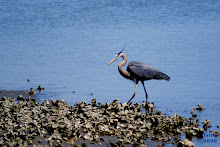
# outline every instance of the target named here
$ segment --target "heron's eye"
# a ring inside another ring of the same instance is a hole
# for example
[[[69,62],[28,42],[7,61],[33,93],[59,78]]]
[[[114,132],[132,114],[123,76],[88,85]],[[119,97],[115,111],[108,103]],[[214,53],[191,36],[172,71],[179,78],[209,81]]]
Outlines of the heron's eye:
[[[120,54],[123,52],[119,52],[115,55],[120,56]]]

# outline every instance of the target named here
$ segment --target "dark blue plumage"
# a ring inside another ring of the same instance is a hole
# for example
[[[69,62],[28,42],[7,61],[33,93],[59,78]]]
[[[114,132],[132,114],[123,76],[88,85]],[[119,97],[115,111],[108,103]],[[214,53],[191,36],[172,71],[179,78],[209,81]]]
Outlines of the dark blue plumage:
[[[130,74],[131,79],[135,81],[143,81],[148,80],[155,79],[159,80],[164,79],[168,81],[170,80],[170,77],[160,71],[152,66],[141,62],[135,61],[133,61],[129,63],[127,67],[127,70]]]

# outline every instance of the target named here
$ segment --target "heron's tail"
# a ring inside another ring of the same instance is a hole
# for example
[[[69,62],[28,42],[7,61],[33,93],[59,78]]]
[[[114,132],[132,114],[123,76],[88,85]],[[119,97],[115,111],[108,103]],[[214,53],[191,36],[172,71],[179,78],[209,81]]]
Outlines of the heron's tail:
[[[161,72],[160,75],[161,78],[168,81],[170,80],[170,77],[167,75]]]

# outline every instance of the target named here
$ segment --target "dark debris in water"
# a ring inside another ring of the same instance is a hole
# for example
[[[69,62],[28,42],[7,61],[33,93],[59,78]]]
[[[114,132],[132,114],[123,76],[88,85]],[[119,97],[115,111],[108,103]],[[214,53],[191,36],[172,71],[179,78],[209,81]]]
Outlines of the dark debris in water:
[[[57,100],[57,101],[52,100],[46,101],[40,104],[34,99],[28,98],[26,99],[19,97],[22,101],[15,102],[15,99],[5,98],[6,97],[0,99],[0,118],[1,116],[0,125],[0,146],[23,146],[39,144],[43,144],[42,140],[34,143],[33,140],[38,137],[43,138],[48,143],[45,145],[58,146],[63,146],[63,144],[74,146],[86,146],[83,140],[95,145],[102,145],[103,143],[108,141],[110,146],[123,146],[129,144],[136,146],[146,145],[144,141],[148,138],[152,140],[161,142],[160,147],[168,143],[176,144],[179,146],[195,146],[190,140],[193,137],[203,137],[203,128],[198,128],[198,120],[195,121],[193,116],[190,120],[180,116],[175,113],[174,116],[164,116],[161,111],[153,111],[155,105],[150,104],[150,112],[143,114],[143,105],[136,103],[132,105],[125,103],[121,104],[118,100],[113,101],[112,104],[105,104],[99,103],[97,104],[95,99],[92,100],[92,104],[88,104],[84,101],[82,102],[78,102],[73,106],[69,105],[64,101]],[[187,139],[181,142],[180,135],[181,133],[185,133]],[[115,137],[115,140],[110,140],[105,137],[108,136]]]

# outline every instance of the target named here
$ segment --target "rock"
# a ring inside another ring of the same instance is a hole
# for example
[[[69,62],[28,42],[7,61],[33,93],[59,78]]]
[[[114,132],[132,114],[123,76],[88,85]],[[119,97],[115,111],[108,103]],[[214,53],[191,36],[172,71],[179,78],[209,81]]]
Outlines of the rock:
[[[89,131],[88,133],[84,135],[84,139],[91,141],[94,139],[91,137],[91,133]]]
[[[206,129],[211,127],[211,123],[210,120],[207,120],[203,122],[203,126],[204,130],[208,130]]]
[[[1,116],[0,125],[1,123],[0,131],[3,132],[0,136],[0,145],[2,140],[4,140],[3,145],[11,144],[15,146],[18,144],[25,144],[32,146],[34,143],[33,138],[37,137],[42,137],[42,141],[38,142],[44,144],[44,140],[48,141],[48,145],[53,146],[61,146],[62,144],[66,144],[78,146],[82,146],[78,142],[82,143],[86,141],[95,145],[100,145],[100,143],[112,142],[111,146],[124,146],[128,145],[135,146],[140,146],[144,145],[144,140],[150,138],[153,140],[163,142],[159,145],[165,145],[173,139],[175,138],[175,144],[184,146],[188,145],[188,146],[192,145],[188,140],[180,141],[180,134],[184,132],[186,133],[187,138],[198,137],[202,137],[203,129],[198,127],[199,122],[198,118],[195,123],[194,117],[187,119],[180,116],[175,113],[174,116],[169,116],[164,114],[160,111],[153,112],[154,104],[149,104],[149,107],[152,111],[148,113],[137,103],[130,105],[126,103],[120,104],[116,99],[112,104],[106,103],[105,105],[101,103],[96,104],[96,99],[93,99],[91,104],[87,104],[86,101],[82,102],[78,102],[73,106],[69,105],[63,100],[46,100],[41,104],[37,103],[35,99],[28,98],[23,101],[15,102],[11,99],[5,98],[0,100],[0,118]],[[203,125],[209,126],[211,121],[205,121]]]
[[[42,89],[40,85],[39,85],[37,89],[37,90],[41,91]]]
[[[156,114],[157,115],[161,115],[161,111],[156,111],[155,115]]]
[[[177,146],[178,147],[185,147],[185,143],[182,141],[178,141]]]
[[[192,114],[192,117],[195,118],[197,117],[197,114]]]
[[[183,141],[178,141],[177,146],[178,147],[194,147],[195,146],[190,140],[186,139]]]
[[[115,143],[110,142],[110,146],[113,147],[119,147],[119,145]]]
[[[199,138],[203,138],[203,134],[204,132],[202,128],[200,128],[197,133],[196,136]]]
[[[191,114],[193,114],[193,112],[197,109],[195,107],[191,110]]]
[[[211,131],[214,133],[212,134],[216,136],[215,137],[219,136],[219,132],[217,131]]]
[[[198,104],[198,107],[195,109],[200,111],[205,110],[204,106],[203,108],[201,104]]]
[[[96,99],[92,99],[92,107],[96,107],[97,106],[96,101]]]
[[[82,143],[82,147],[89,147],[84,143]]]
[[[53,134],[46,140],[49,141],[56,139],[61,140],[62,140],[61,135],[56,129]]]
[[[33,88],[30,88],[30,90],[27,94],[31,95],[35,95],[36,94]]]
[[[18,95],[17,100],[24,100],[26,99],[21,96],[23,95]]]
[[[193,142],[187,139],[185,139],[184,142],[185,147],[194,147],[195,146]]]
[[[154,109],[154,103],[150,103],[152,104],[148,104],[149,109]]]
[[[104,138],[100,137],[100,141],[105,141]]]
[[[1,99],[1,101],[5,101],[6,99],[6,97],[4,95]]]
[[[112,103],[112,105],[116,105],[119,101],[120,100],[114,100]]]

